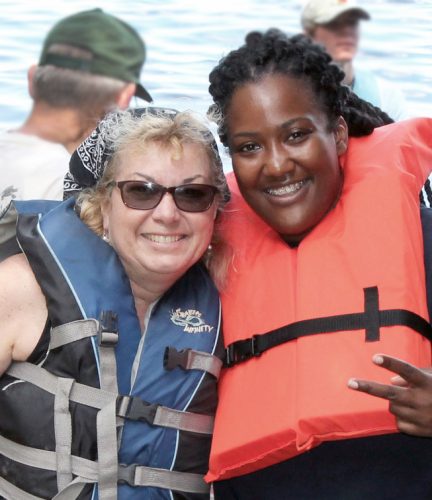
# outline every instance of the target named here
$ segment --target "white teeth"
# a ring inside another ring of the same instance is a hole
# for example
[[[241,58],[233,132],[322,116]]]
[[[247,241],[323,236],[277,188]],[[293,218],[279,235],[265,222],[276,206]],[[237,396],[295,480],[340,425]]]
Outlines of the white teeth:
[[[293,193],[299,191],[306,182],[307,181],[303,180],[298,182],[279,187],[280,188],[268,188],[265,190],[268,194],[276,196],[281,196],[287,194]]]
[[[145,237],[150,240],[157,243],[173,243],[180,240],[182,237],[179,235],[162,235],[150,234],[146,234]]]

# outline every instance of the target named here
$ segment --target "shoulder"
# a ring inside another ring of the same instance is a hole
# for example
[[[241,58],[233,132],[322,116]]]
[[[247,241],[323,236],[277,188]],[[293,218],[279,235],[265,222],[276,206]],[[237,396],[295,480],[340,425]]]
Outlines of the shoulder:
[[[0,277],[2,278],[2,286],[0,290],[0,296],[4,295],[5,288],[17,289],[18,290],[21,288],[16,281],[19,279],[25,280],[26,279],[30,282],[35,279],[30,266],[24,254],[20,253],[20,254],[14,256],[1,262],[0,265]],[[10,277],[12,276],[16,276],[17,280],[11,283],[5,282],[3,280],[6,277]],[[23,285],[22,281],[19,285]]]
[[[20,254],[11,257],[0,263],[0,281],[2,285],[0,289],[0,314],[2,325],[2,330],[0,336],[0,374],[14,360],[25,360],[33,350],[38,341],[46,321],[47,311],[44,296],[24,255]]]
[[[0,163],[11,163],[15,167],[2,173],[2,178],[0,182],[2,189],[14,190],[13,198],[18,200],[41,199],[63,199],[63,179],[69,167],[70,154],[62,145],[46,141],[34,136],[11,132],[0,135]]]
[[[45,304],[45,299],[28,262],[24,254],[18,254],[6,259],[0,263],[0,281],[2,285],[0,288],[0,313],[4,313],[8,315],[16,310],[22,310],[25,308],[33,309]]]
[[[368,69],[363,67],[356,67],[355,72],[355,79],[353,91],[361,98],[379,107],[389,115],[393,120],[398,121],[410,117],[407,101],[400,87],[392,81],[382,77],[372,72]]]
[[[404,94],[399,86],[392,81],[379,77],[376,79],[380,95],[381,107],[385,111],[396,121],[404,120],[412,117],[412,113],[410,113],[409,107]]]

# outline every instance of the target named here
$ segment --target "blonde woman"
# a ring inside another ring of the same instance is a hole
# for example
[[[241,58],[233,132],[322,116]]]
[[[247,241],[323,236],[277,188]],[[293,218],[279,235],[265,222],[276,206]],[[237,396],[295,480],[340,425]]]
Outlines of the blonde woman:
[[[24,253],[5,260],[0,267],[0,310],[4,319],[0,344],[1,389],[0,446],[2,473],[0,492],[5,498],[55,498],[92,498],[97,490],[100,498],[209,498],[209,489],[202,477],[207,468],[216,398],[216,383],[221,364],[220,304],[217,291],[203,263],[204,258],[220,284],[223,273],[223,246],[215,230],[220,210],[229,196],[214,140],[207,127],[190,114],[138,110],[109,115],[73,155],[65,191],[79,193],[77,203],[73,196],[63,203],[32,202],[19,204],[18,240]]]

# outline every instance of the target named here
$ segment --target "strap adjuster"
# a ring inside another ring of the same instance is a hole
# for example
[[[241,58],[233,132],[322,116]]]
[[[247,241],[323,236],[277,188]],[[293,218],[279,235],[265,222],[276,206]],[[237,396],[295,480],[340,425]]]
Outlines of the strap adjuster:
[[[132,420],[145,422],[153,425],[159,405],[145,401],[138,397],[132,396],[120,396],[117,397],[117,414],[118,416]]]
[[[137,464],[125,465],[127,464],[119,464],[118,471],[118,476],[117,480],[118,484],[127,484],[131,486],[135,486],[135,482],[136,470]]]
[[[108,310],[109,311],[102,311],[100,315],[98,333],[97,332],[98,340],[98,344],[103,347],[113,347],[117,344],[118,340],[118,321],[117,314],[112,311]]]
[[[229,345],[225,350],[225,356],[224,367],[230,367],[238,363],[249,359],[253,357],[257,357],[261,355],[264,350],[260,344],[260,341],[263,336],[261,335],[255,335],[248,339],[243,340],[235,342]]]

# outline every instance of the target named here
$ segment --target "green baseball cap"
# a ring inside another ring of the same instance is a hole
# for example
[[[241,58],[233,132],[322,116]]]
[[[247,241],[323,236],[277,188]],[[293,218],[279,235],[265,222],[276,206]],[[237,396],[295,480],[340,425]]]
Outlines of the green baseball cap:
[[[141,70],[145,60],[146,51],[144,42],[137,32],[129,25],[118,18],[106,13],[100,8],[85,11],[66,17],[55,24],[46,37],[39,62],[39,66],[50,65],[77,70],[118,79],[127,82],[132,82],[136,84],[135,95],[147,101],[152,102],[151,96],[139,81]],[[91,52],[91,57],[73,56],[50,52],[50,47],[59,44],[68,45]]]

